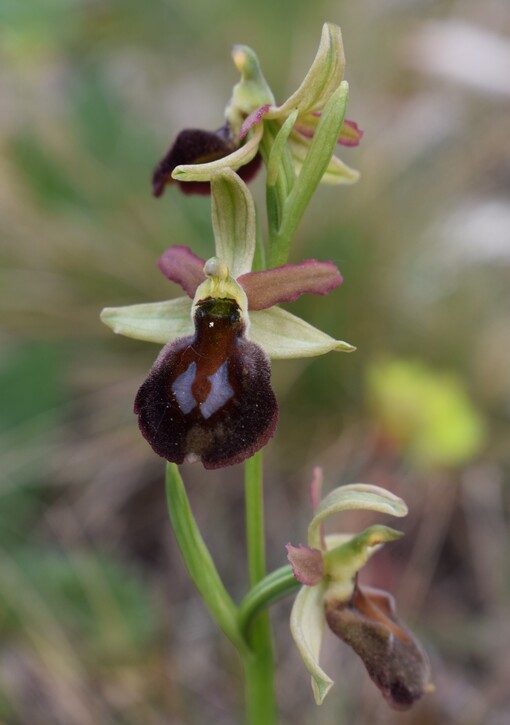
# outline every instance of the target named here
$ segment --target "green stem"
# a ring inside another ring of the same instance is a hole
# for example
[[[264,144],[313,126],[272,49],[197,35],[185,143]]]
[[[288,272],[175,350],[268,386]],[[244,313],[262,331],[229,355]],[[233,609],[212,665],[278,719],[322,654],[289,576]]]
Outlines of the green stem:
[[[248,725],[273,725],[277,722],[274,686],[274,665],[271,628],[268,612],[263,611],[251,620],[248,635],[251,652],[243,657],[246,676],[246,709]],[[262,453],[260,452],[245,462],[245,499],[249,579],[251,587],[256,586],[266,576],[263,498]]]
[[[234,645],[241,655],[245,657],[251,654],[237,624],[237,607],[227,592],[220,578],[213,561],[193,516],[182,479],[177,466],[172,463],[167,463],[166,479],[167,505],[174,533],[188,571],[216,623]]]
[[[280,568],[265,577],[249,591],[240,604],[238,610],[238,622],[239,628],[243,636],[247,637],[250,630],[250,626],[253,619],[262,609],[267,608],[281,599],[295,593],[302,586],[295,578],[291,566],[287,565]]]

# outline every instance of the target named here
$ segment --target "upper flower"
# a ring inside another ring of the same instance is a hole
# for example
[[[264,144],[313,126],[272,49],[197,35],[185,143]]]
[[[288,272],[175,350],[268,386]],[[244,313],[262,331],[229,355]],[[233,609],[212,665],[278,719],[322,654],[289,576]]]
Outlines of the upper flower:
[[[262,73],[255,53],[246,46],[234,46],[233,59],[242,79],[234,88],[232,96],[226,108],[224,125],[216,131],[189,129],[182,131],[154,171],[153,180],[154,195],[161,196],[165,186],[173,180],[191,182],[188,186],[181,184],[181,189],[187,193],[207,193],[211,175],[215,170],[227,166],[238,171],[244,180],[248,180],[259,170],[259,148],[264,148],[268,158],[278,131],[282,130],[281,145],[288,141],[296,173],[300,171],[320,124],[329,133],[329,126],[334,126],[334,141],[347,146],[357,145],[363,135],[354,122],[344,120],[348,91],[347,83],[343,80],[345,61],[340,28],[327,22],[323,27],[320,44],[315,59],[300,87],[282,105],[276,106],[274,97]],[[326,143],[326,162],[321,174],[322,182],[331,184],[354,183],[360,175],[333,155],[333,147]],[[273,126],[262,121],[274,121]]]
[[[104,309],[101,319],[116,332],[132,337],[166,344],[137,396],[135,406],[142,432],[157,453],[174,462],[198,459],[209,469],[240,462],[264,446],[275,431],[278,409],[270,383],[270,371],[267,356],[283,358],[315,356],[332,350],[349,351],[355,349],[347,343],[336,340],[275,305],[294,300],[303,293],[326,294],[341,283],[342,279],[334,263],[310,260],[298,265],[287,265],[259,272],[251,272],[255,248],[255,209],[247,187],[231,169],[225,169],[212,177],[212,212],[217,255],[206,262],[184,246],[173,246],[159,260],[159,267],[169,279],[181,285],[188,296],[165,302]]]
[[[348,485],[337,488],[320,501],[321,470],[316,468],[311,496],[317,510],[308,530],[308,547],[287,545],[288,557],[296,577],[304,586],[297,595],[291,615],[291,630],[304,662],[312,677],[312,686],[317,703],[321,704],[333,683],[319,665],[319,656],[324,622],[340,638],[352,647],[363,661],[370,677],[379,688],[390,706],[399,710],[407,709],[426,692],[431,691],[429,666],[427,656],[413,635],[398,621],[393,598],[387,592],[359,586],[358,572],[380,545],[402,537],[401,533],[384,526],[373,526],[358,535],[323,535],[323,522],[331,515],[347,509],[369,509],[396,516],[406,516],[407,508],[403,501],[389,492],[376,486],[361,484]]]

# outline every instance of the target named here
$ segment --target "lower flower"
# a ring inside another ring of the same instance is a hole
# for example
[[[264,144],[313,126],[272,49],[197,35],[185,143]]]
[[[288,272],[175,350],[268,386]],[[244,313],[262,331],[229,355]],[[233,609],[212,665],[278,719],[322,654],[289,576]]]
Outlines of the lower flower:
[[[429,681],[430,670],[427,656],[417,640],[397,619],[394,601],[386,592],[358,586],[358,572],[371,556],[383,544],[400,538],[402,534],[385,526],[372,526],[358,535],[324,535],[323,523],[330,515],[349,509],[366,509],[396,516],[406,516],[407,509],[403,501],[384,489],[372,485],[357,484],[340,487],[334,490],[321,501],[319,492],[321,472],[317,469],[312,488],[312,500],[316,505],[316,512],[308,530],[308,547],[287,545],[288,555],[295,576],[303,585],[295,600],[291,617],[292,634],[305,664],[312,677],[312,687],[317,704],[321,704],[334,683],[319,665],[319,656],[324,623],[360,656],[371,678],[392,708],[399,710],[409,709],[424,694],[434,689]]]

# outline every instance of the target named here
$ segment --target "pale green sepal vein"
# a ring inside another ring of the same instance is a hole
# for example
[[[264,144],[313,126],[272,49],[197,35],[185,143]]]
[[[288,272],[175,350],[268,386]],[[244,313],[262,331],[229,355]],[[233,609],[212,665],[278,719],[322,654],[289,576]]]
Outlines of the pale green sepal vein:
[[[120,307],[105,308],[101,313],[101,320],[117,334],[140,340],[162,344],[166,344],[184,336],[192,334],[194,330],[191,314],[191,300],[186,297],[180,297],[172,300]]]

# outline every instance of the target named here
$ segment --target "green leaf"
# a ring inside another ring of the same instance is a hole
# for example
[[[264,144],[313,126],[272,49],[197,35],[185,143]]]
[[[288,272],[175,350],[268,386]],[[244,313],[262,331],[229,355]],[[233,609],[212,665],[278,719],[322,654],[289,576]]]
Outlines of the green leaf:
[[[186,566],[193,581],[200,593],[212,616],[218,625],[240,653],[247,652],[247,645],[239,630],[237,622],[237,608],[225,589],[217,571],[211,556],[194,519],[178,467],[172,463],[168,463],[166,470],[166,489],[168,510],[175,536]]]
[[[269,356],[275,359],[310,357],[321,355],[331,351],[341,351],[348,352],[355,351],[354,347],[345,342],[336,340],[298,317],[276,306],[269,309],[250,313],[250,338],[262,347]]]
[[[312,687],[316,703],[320,706],[334,683],[331,679],[322,669],[319,664],[319,656],[325,620],[323,609],[323,600],[326,589],[324,583],[311,587],[302,587],[297,596],[292,608],[290,624],[291,632],[304,664],[312,677]]]
[[[308,545],[319,549],[321,540],[320,531],[321,524],[331,515],[346,510],[369,510],[400,517],[406,516],[408,511],[407,507],[404,501],[394,494],[380,487],[368,484],[352,484],[341,486],[333,490],[321,501],[311,522],[308,529]]]
[[[228,265],[230,274],[234,278],[251,271],[255,249],[256,239],[256,226],[255,209],[253,199],[246,185],[232,169],[225,168],[215,172],[211,177],[211,210],[217,256]]]
[[[117,334],[140,340],[162,344],[166,344],[176,339],[192,334],[194,330],[191,314],[191,300],[185,296],[173,300],[120,307],[105,308],[101,313],[101,320]]]

